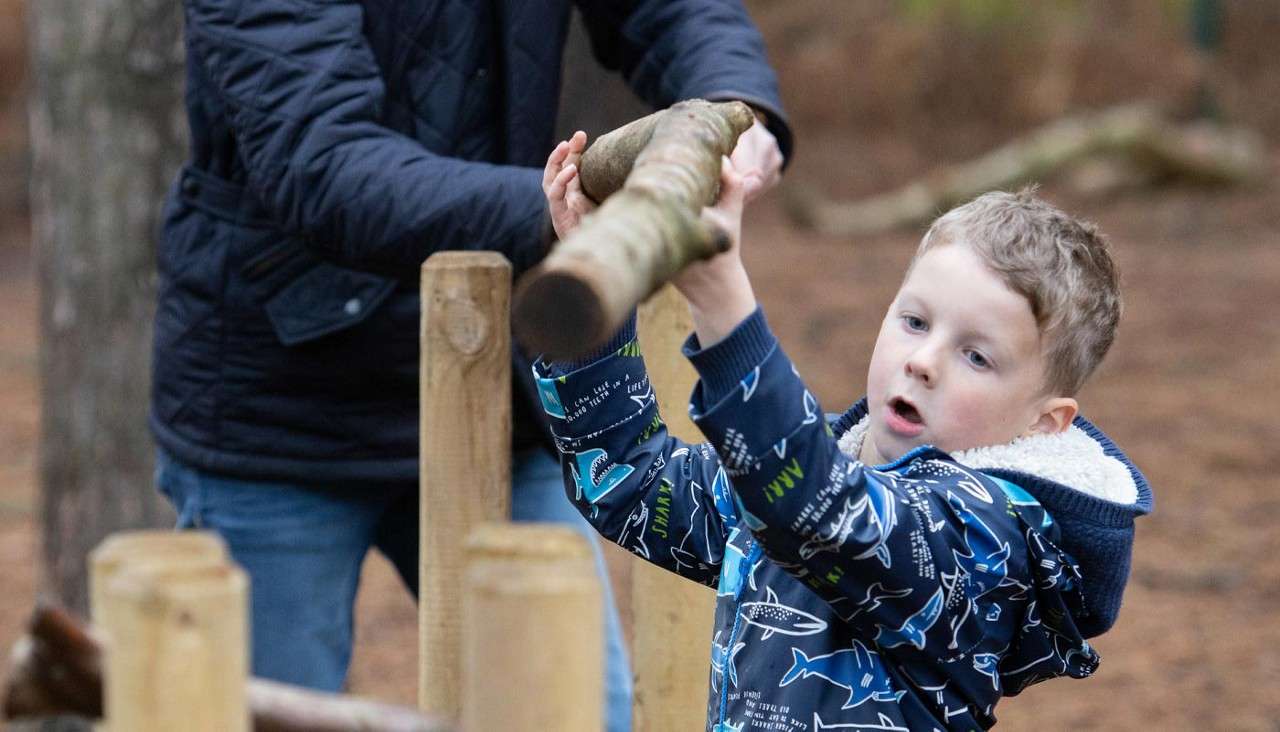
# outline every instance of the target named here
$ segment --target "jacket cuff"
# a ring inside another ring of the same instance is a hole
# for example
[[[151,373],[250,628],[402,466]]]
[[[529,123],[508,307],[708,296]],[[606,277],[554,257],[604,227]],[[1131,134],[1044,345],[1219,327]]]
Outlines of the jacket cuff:
[[[762,363],[777,343],[775,336],[771,333],[762,308],[757,306],[753,313],[741,322],[727,337],[703,350],[696,334],[691,334],[682,347],[682,352],[691,362],[703,383],[703,395],[708,404],[715,404],[730,393],[755,367]]]
[[[555,361],[547,362],[546,369],[549,376],[554,377],[563,376],[588,366],[618,352],[637,338],[637,319],[634,311],[619,330],[604,344],[579,358],[565,361]]]

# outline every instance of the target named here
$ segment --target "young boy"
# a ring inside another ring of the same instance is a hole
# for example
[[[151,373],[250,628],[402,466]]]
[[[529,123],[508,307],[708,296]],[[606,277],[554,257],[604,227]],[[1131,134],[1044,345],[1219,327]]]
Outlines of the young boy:
[[[1086,639],[1106,631],[1114,621],[1128,572],[1134,518],[1151,510],[1151,494],[1144,478],[1109,439],[1077,413],[1076,394],[1110,346],[1120,312],[1117,276],[1104,242],[1095,230],[1026,193],[989,193],[938,218],[924,237],[881,327],[868,371],[866,397],[830,424],[775,340],[757,306],[737,249],[745,183],[726,164],[720,203],[708,212],[736,242],[729,252],[685,270],[676,283],[689,302],[696,330],[684,348],[700,375],[689,409],[709,442],[691,446],[667,436],[634,339],[634,320],[595,359],[534,367],[562,455],[569,497],[604,536],[646,559],[718,590],[707,728],[718,730],[928,730],[989,728],[996,700],[1049,677],[1088,677],[1100,660]],[[575,163],[585,140],[576,137],[553,152],[543,178],[557,231],[563,238],[588,208],[577,186]]]

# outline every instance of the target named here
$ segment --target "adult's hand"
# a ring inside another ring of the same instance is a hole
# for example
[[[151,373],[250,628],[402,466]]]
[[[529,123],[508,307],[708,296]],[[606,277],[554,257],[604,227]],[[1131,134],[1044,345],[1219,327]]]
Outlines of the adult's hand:
[[[736,147],[730,156],[734,168],[743,178],[747,201],[751,200],[775,186],[780,181],[783,156],[775,137],[758,118],[753,125],[739,137]]]

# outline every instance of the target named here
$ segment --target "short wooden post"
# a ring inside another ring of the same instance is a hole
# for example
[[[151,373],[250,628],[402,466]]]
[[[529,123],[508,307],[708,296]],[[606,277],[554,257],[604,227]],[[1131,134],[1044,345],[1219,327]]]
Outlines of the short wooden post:
[[[246,732],[251,727],[246,695],[248,670],[247,599],[248,581],[242,570],[229,564],[208,564],[199,559],[189,567],[177,562],[125,565],[102,592],[103,613],[110,623],[105,629],[109,639],[104,687],[107,728],[113,732],[166,732],[179,729],[195,732]]]
[[[633,665],[635,674],[633,724],[636,732],[659,732],[703,729],[706,718],[711,636],[714,620],[715,593],[711,590],[642,561],[633,566],[631,596],[634,621]],[[690,364],[679,353],[680,344],[693,328],[685,301],[672,285],[667,285],[641,306],[639,316],[640,340],[661,414],[671,434],[692,443],[704,439],[688,416],[687,402],[697,375]]]
[[[142,563],[177,563],[188,566],[205,562],[219,564],[227,562],[227,551],[224,543],[215,533],[200,531],[177,531],[161,529],[150,529],[114,533],[108,536],[91,553],[89,558],[90,580],[90,616],[94,624],[100,628],[108,624],[103,614],[107,609],[104,600],[107,585],[124,566]]]
[[[511,375],[509,314],[512,269],[506,259],[494,252],[443,252],[432,255],[423,265],[420,373],[420,646],[419,707],[427,712],[456,720],[461,712],[461,594],[467,534],[480,522],[510,519]]]
[[[470,535],[465,583],[464,663],[462,729],[467,730],[537,730],[541,732],[589,732],[603,728],[604,637],[602,589],[587,539],[571,528],[549,524],[509,523],[482,525]]]

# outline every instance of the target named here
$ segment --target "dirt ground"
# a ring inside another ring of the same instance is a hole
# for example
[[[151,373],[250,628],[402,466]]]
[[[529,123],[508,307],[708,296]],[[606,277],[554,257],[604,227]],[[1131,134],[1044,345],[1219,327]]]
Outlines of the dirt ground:
[[[1262,185],[1247,190],[1219,191],[1177,186],[1091,200],[1053,182],[1041,189],[1045,197],[1096,222],[1110,235],[1123,275],[1127,309],[1115,347],[1081,399],[1085,413],[1111,435],[1145,472],[1155,492],[1156,513],[1141,520],[1125,605],[1116,628],[1096,641],[1104,662],[1093,679],[1040,684],[996,708],[1002,729],[1280,730],[1280,449],[1280,179],[1280,116],[1275,113],[1276,61],[1266,73],[1255,68],[1263,43],[1232,52],[1224,102],[1269,136],[1271,174]],[[832,3],[753,4],[766,29],[802,145],[785,184],[810,183],[840,194],[872,193],[920,174],[935,160],[962,159],[1062,110],[1125,99],[1139,89],[1174,98],[1186,90],[1193,62],[1185,54],[1160,57],[1170,34],[1148,33],[1111,91],[1048,94],[1032,105],[1018,94],[1015,114],[981,116],[1000,100],[973,100],[943,84],[903,91],[885,103],[917,104],[929,121],[903,124],[903,110],[877,118],[872,102],[840,103],[828,77],[878,17],[822,35],[806,24]],[[748,212],[745,256],[771,324],[828,412],[842,409],[861,393],[875,330],[919,235],[914,231],[850,240],[804,232],[786,218],[776,192]],[[12,645],[36,592],[37,297],[25,221],[19,216],[0,217],[0,650]],[[387,563],[371,557],[359,598],[357,648],[349,685],[354,693],[412,705],[416,682],[416,613]],[[875,75],[930,44],[928,34],[906,35],[854,60]],[[1100,54],[1096,40],[1073,46],[1078,71],[1069,76],[1080,89],[1097,90],[1089,75]],[[962,103],[986,106],[947,123],[927,106]],[[1263,21],[1280,21],[1265,3],[1241,3]],[[965,62],[976,79],[986,55]],[[1043,87],[1044,74],[1033,74],[1026,89]],[[926,59],[919,64],[945,66],[948,58]]]

